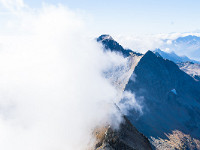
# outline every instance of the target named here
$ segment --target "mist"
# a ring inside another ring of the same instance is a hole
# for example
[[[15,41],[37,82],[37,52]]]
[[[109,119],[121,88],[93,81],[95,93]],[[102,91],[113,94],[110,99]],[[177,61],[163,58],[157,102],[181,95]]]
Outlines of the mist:
[[[70,10],[66,7],[61,5],[56,6],[45,4],[39,9],[32,9],[27,6],[21,1],[17,1],[10,5],[4,1],[5,5],[10,17],[3,22],[5,26],[1,32],[0,43],[0,141],[0,149],[7,150],[19,149],[22,150],[79,150],[86,149],[91,146],[94,140],[91,134],[93,129],[98,125],[110,124],[117,127],[122,120],[121,115],[114,105],[119,94],[117,89],[113,85],[108,78],[105,78],[103,71],[110,70],[114,66],[126,64],[127,60],[118,54],[107,53],[103,52],[102,48],[94,39],[88,38],[87,32],[88,28],[85,26],[84,17],[78,13]]]

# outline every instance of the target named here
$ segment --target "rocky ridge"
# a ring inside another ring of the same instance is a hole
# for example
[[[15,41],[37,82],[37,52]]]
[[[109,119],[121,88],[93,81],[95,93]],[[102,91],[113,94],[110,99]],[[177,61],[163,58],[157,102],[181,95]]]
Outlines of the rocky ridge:
[[[181,70],[185,72],[191,76],[197,81],[200,81],[200,64],[195,63],[191,62],[183,62],[181,63],[177,63],[177,64]]]
[[[194,148],[198,149],[198,141],[200,133],[200,94],[200,84],[189,75],[183,71],[173,62],[167,59],[164,59],[160,56],[156,55],[150,51],[143,55],[138,55],[130,49],[128,56],[126,53],[124,54],[125,49],[117,43],[114,39],[106,35],[100,36],[102,40],[96,40],[103,43],[105,49],[119,53],[123,54],[124,57],[134,60],[137,58],[139,58],[133,66],[126,79],[126,82],[118,85],[123,85],[121,89],[135,93],[137,99],[141,100],[141,104],[143,104],[143,116],[137,116],[136,110],[130,110],[127,116],[131,124],[135,126],[138,130],[150,139],[151,139],[151,142],[155,149],[179,149],[183,148],[190,149]],[[111,146],[108,142],[101,142],[97,148],[112,149],[117,149]],[[196,143],[196,145],[190,146],[189,143]],[[135,80],[130,79],[134,74]],[[105,131],[110,131],[110,127]],[[107,42],[101,42],[106,39]],[[114,47],[113,49],[112,43],[114,43]],[[161,137],[158,139],[153,137]],[[107,141],[105,137],[103,141]],[[191,142],[187,143],[188,139]],[[131,60],[129,65],[131,66]],[[103,37],[107,37],[104,39]],[[187,137],[190,136],[191,138]]]
[[[123,116],[123,120],[121,124],[120,124],[118,128],[115,127],[115,128],[108,124],[108,125],[97,127],[94,129],[93,134],[96,140],[95,148],[92,149],[99,150],[152,150],[151,145],[148,139],[133,126],[130,121],[126,117],[122,115]],[[112,73],[110,76],[108,72],[107,77],[111,82],[111,83],[115,85],[119,92],[119,99],[120,99],[125,88],[125,87],[129,80],[132,74],[135,67],[139,61],[141,59],[142,55],[135,53],[131,50],[127,51],[115,41],[114,41],[112,37],[107,35],[103,35],[98,38],[97,39],[98,42],[102,42],[104,46],[105,50],[109,50],[113,51],[116,50],[117,52],[122,54],[127,60],[127,64],[124,69],[124,67],[115,69],[114,76]],[[119,111],[121,110],[116,106]],[[110,46],[113,45],[115,46]]]
[[[125,116],[124,118],[124,122],[121,123],[119,127],[119,129],[114,129],[109,126],[109,125],[104,127],[96,128],[93,133],[95,136],[97,140],[96,147],[95,145],[95,150],[151,150],[151,146],[150,143],[147,138],[136,129]]]
[[[171,132],[173,133],[166,134],[167,139],[157,138],[157,139],[153,137],[151,138],[151,142],[155,147],[158,150],[199,150],[200,148],[200,141],[196,139],[191,137],[190,135],[182,133],[181,131],[175,130]]]

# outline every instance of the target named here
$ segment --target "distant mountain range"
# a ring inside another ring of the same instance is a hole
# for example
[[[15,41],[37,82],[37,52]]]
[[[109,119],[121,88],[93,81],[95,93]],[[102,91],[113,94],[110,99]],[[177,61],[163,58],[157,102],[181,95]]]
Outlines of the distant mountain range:
[[[177,50],[176,51],[176,52],[183,53],[189,57],[193,58],[197,60],[200,60],[200,37],[193,35],[187,35],[189,36],[179,37],[178,38],[174,40],[168,40],[170,39],[163,40],[165,41],[163,42],[168,44],[164,45],[166,46],[163,47],[171,49],[173,51]],[[167,41],[171,41],[172,42],[167,43],[167,42]]]
[[[102,35],[96,40],[104,45],[104,50],[120,53],[125,57],[135,59],[139,59],[132,70],[132,74],[135,78],[135,80],[129,78],[125,86],[124,91],[128,91],[135,94],[136,98],[143,107],[143,115],[139,114],[135,109],[130,110],[126,116],[137,129],[146,136],[148,137],[151,142],[153,149],[163,150],[164,149],[200,149],[200,83],[197,78],[194,78],[194,71],[198,72],[199,66],[199,62],[192,60],[187,57],[181,57],[173,53],[167,53],[158,49],[154,51],[149,51],[144,54],[137,53],[129,49],[125,49],[110,36],[108,35]],[[176,39],[177,43],[184,42],[184,39]],[[174,141],[182,141],[180,142],[175,144]],[[121,101],[125,103],[125,100]],[[168,138],[168,141],[164,140]]]
[[[195,60],[193,60],[189,58],[186,56],[178,56],[175,52],[171,51],[173,52],[165,52],[160,49],[157,49],[153,51],[157,56],[160,56],[164,58],[165,59],[171,60],[172,61],[176,63],[187,62],[191,62],[200,64],[200,62]]]
[[[172,45],[173,43],[177,48],[181,46],[182,45],[187,46],[185,47],[192,49],[190,50],[195,50],[200,49],[200,37],[193,35],[187,35],[189,36],[179,37],[176,39],[172,41]]]

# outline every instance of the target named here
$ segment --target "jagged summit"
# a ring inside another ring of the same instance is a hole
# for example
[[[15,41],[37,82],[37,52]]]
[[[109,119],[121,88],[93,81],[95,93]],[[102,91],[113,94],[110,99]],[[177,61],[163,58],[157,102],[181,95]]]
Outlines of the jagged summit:
[[[134,111],[130,111],[128,117],[140,132],[144,133],[148,137],[152,136],[156,137],[157,136],[163,137],[166,135],[163,133],[168,133],[175,129],[179,130],[194,137],[199,138],[200,132],[200,94],[200,84],[196,81],[190,76],[181,70],[179,68],[175,63],[166,59],[166,60],[161,57],[156,56],[152,51],[148,51],[140,60],[135,68],[134,73],[136,77],[134,81],[130,79],[126,86],[125,90],[135,93],[137,98],[143,97],[142,103],[144,104],[143,111],[143,116],[136,117]],[[172,92],[176,90],[176,94]]]
[[[105,34],[104,34],[102,35],[97,38],[97,42],[98,42],[102,43],[106,51],[107,50],[108,50],[123,54],[124,57],[127,57],[131,55],[132,54],[134,54],[138,56],[140,56],[143,54],[135,52],[129,49],[125,49],[117,42],[109,35]]]
[[[114,40],[111,36],[107,34],[104,34],[100,36],[97,38],[97,41],[100,41],[108,39],[109,40]]]
[[[129,78],[125,85],[125,89],[124,90],[135,94],[136,99],[142,105],[143,115],[139,114],[133,109],[128,112],[126,116],[133,126],[135,126],[139,131],[149,138],[156,137],[151,141],[156,150],[165,149],[165,147],[180,147],[177,149],[182,149],[185,145],[192,149],[191,147],[199,147],[200,131],[200,82],[200,78],[196,78],[199,73],[199,65],[194,62],[188,61],[189,57],[181,57],[172,52],[173,53],[166,53],[159,49],[155,51],[148,51],[144,54],[138,54],[129,49],[130,53],[126,53],[128,49],[125,49],[110,36],[108,35],[103,35],[96,39],[104,46],[104,50],[108,50],[121,53],[133,61],[130,62],[133,63],[135,59],[139,58],[137,62],[131,70],[132,74],[135,78]],[[115,144],[111,146],[114,143],[105,142],[108,140],[114,141],[120,139],[124,142],[118,142],[116,143],[126,147],[130,144],[126,143],[133,135],[136,139],[140,136],[135,136],[131,128],[128,132],[129,126],[125,126],[125,131],[131,135],[128,139],[124,140],[121,131],[118,132],[108,129],[106,133],[109,133],[105,137],[100,145],[100,150],[103,146],[105,150],[109,145],[111,149],[115,148]],[[171,139],[167,141],[161,140],[169,137],[166,135],[170,135]],[[180,140],[181,142],[174,146],[174,141]],[[184,140],[186,136],[190,141],[188,145],[188,140]],[[190,137],[195,138],[191,140]],[[173,135],[169,134],[173,132]],[[192,76],[195,75],[195,78]]]

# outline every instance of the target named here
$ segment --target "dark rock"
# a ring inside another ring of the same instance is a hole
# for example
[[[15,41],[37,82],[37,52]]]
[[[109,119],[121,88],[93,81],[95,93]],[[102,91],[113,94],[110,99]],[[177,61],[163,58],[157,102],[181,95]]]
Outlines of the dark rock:
[[[168,133],[173,130],[179,130],[194,137],[198,139],[200,138],[200,83],[196,81],[190,76],[181,70],[179,68],[173,61],[165,60],[161,57],[157,56],[152,52],[148,51],[140,60],[134,71],[136,77],[135,81],[130,80],[126,86],[125,90],[135,93],[136,98],[143,97],[143,115],[137,117],[134,112],[134,110],[130,110],[128,117],[129,119],[134,125],[138,130],[148,137],[152,136],[155,137],[166,137],[164,133]]]
[[[127,57],[131,55],[131,53],[137,55],[137,56],[141,56],[142,54],[135,52],[133,52],[133,51],[129,49],[125,49],[117,42],[109,35],[102,35],[97,38],[97,42],[101,42],[103,45],[105,49],[105,50],[109,50],[115,52],[120,53],[125,57]]]
[[[95,131],[95,132],[98,142],[96,145],[96,150],[150,150],[152,149],[150,143],[147,138],[136,129],[125,116],[124,118],[124,122],[120,125],[119,129],[113,129],[113,128],[109,126],[101,128],[97,128]]]

